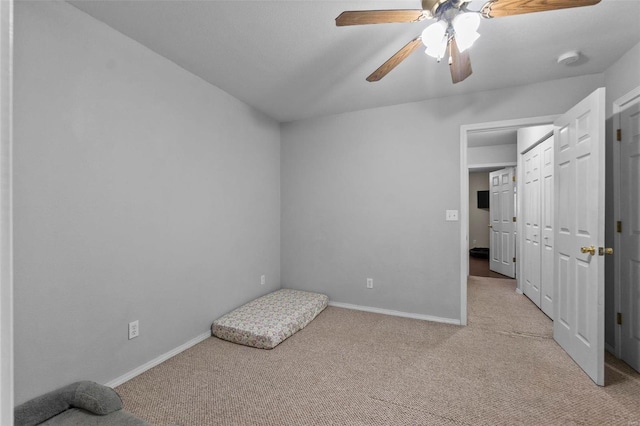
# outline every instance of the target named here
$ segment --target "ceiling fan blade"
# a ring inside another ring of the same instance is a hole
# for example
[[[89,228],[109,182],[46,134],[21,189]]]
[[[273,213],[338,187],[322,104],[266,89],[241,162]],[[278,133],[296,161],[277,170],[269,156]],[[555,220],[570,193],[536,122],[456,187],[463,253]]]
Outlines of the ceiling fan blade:
[[[464,80],[472,74],[472,71],[468,49],[463,52],[459,51],[455,38],[452,38],[449,44],[450,54],[450,68],[452,80],[454,84],[458,83]]]
[[[415,50],[422,45],[421,37],[418,37],[408,43],[402,48],[397,52],[375,71],[370,75],[366,79],[367,81],[372,82],[380,80]]]
[[[595,5],[602,0],[491,0],[482,7],[481,12],[484,18],[491,18],[553,10],[559,9],[588,6]]]
[[[378,10],[356,11],[346,11],[340,14],[336,19],[336,25],[341,26],[390,23],[396,23],[417,22],[427,18],[427,14],[422,10],[406,9],[408,10]]]

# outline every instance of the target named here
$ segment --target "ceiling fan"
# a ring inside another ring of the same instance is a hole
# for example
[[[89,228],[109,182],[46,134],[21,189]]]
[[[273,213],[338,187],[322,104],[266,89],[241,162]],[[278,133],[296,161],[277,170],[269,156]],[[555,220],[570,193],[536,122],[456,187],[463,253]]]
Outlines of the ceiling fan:
[[[463,81],[471,75],[472,71],[468,49],[479,36],[477,30],[481,17],[485,19],[560,9],[595,5],[601,0],[489,0],[478,10],[468,10],[468,4],[473,0],[422,0],[422,9],[371,10],[359,11],[345,11],[336,18],[336,26],[391,23],[418,22],[434,18],[436,22],[425,28],[421,35],[409,42],[368,77],[367,81],[372,82],[380,80],[421,45],[426,47],[426,53],[439,61],[443,58],[448,57],[453,84]]]

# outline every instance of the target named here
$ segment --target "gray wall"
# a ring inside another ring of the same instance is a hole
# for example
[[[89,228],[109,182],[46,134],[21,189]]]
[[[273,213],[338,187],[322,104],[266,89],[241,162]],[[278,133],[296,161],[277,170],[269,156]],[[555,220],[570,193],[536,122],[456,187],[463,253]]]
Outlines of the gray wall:
[[[16,403],[77,379],[107,382],[207,331],[212,320],[249,299],[280,287],[280,270],[283,286],[326,292],[335,301],[455,319],[459,317],[460,223],[444,221],[444,209],[460,209],[459,125],[561,113],[607,81],[609,103],[639,84],[640,44],[605,73],[526,86],[363,111],[279,125],[249,107],[63,2],[16,3],[14,152]],[[127,341],[126,324],[140,319],[141,337]],[[374,290],[365,289],[365,278],[374,277]],[[259,286],[259,275],[267,274],[267,286]]]
[[[480,247],[484,247],[488,248],[490,244],[490,234],[488,226],[490,222],[490,211],[488,208],[482,209],[477,207],[477,191],[489,190],[489,172],[469,172],[469,248]]]
[[[16,403],[82,378],[105,383],[208,331],[213,319],[247,301],[280,287],[280,195],[280,135],[279,124],[64,2],[16,2],[15,31],[14,217],[15,221],[15,386]],[[127,323],[139,319],[141,337],[127,341]],[[267,285],[260,286],[260,274],[267,274]]]
[[[460,125],[562,113],[604,83],[604,77],[598,74],[519,87],[361,111],[301,121],[282,125],[281,189],[282,203],[282,282],[285,287],[323,291],[334,301],[453,319],[460,319],[460,222],[445,222],[445,209],[460,209]],[[374,289],[366,289],[366,277],[374,278]]]
[[[605,230],[607,247],[614,247],[615,231],[615,222],[619,219],[614,216],[614,186],[613,175],[615,171],[613,165],[613,135],[617,124],[612,116],[613,102],[640,85],[640,42],[630,50],[604,73],[607,92],[606,93],[607,112],[606,147],[607,153],[606,176],[606,225]],[[606,255],[605,262],[605,342],[613,348],[615,344],[615,318],[616,314],[614,285],[615,257]]]
[[[517,161],[517,149],[515,141],[511,144],[495,145],[479,147],[468,147],[467,152],[467,165],[477,167],[484,166],[492,166],[496,164],[512,163],[514,166]]]

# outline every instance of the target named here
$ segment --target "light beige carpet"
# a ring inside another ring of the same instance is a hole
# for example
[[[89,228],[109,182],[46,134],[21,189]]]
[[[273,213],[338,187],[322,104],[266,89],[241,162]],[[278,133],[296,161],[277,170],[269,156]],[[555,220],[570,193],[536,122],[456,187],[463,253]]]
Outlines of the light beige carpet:
[[[621,362],[607,356],[606,387],[597,387],[552,339],[551,321],[522,295],[516,294],[514,280],[472,277],[468,285],[469,326],[462,327],[329,307],[305,328],[272,350],[254,349],[211,338],[118,387],[126,409],[156,425],[401,425],[540,425],[554,424],[573,425],[640,425],[640,375]]]

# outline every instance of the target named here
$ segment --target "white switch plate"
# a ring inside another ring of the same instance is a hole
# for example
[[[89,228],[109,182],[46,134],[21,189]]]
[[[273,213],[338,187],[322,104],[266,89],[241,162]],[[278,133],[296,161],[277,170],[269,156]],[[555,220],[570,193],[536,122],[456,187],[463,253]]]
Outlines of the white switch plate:
[[[446,210],[446,221],[458,221],[458,210]]]
[[[266,283],[266,277],[265,275],[261,275],[261,279],[260,283],[261,285],[265,285]]]
[[[367,283],[366,285],[368,289],[372,289],[373,287],[373,279],[371,278],[367,278]]]

